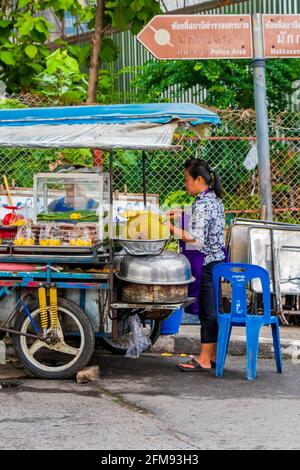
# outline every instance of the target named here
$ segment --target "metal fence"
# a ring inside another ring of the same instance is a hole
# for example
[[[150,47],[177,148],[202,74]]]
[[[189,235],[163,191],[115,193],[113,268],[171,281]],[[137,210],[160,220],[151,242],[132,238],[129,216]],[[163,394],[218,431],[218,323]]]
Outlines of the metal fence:
[[[160,203],[179,204],[186,200],[184,193],[183,167],[186,159],[196,157],[205,159],[220,175],[224,190],[224,200],[226,211],[233,216],[260,218],[261,214],[259,192],[259,181],[257,165],[255,116],[253,111],[221,111],[220,114],[223,124],[219,129],[212,130],[210,136],[202,140],[198,137],[182,135],[177,137],[174,143],[180,145],[181,150],[174,152],[162,152],[148,153],[146,170],[147,176],[147,192],[159,194]],[[270,116],[270,146],[272,170],[272,179],[274,218],[281,221],[300,223],[300,114],[283,113],[279,115]],[[141,155],[137,152],[119,152],[119,157],[115,163],[114,170],[118,190],[123,191],[125,186],[129,192],[141,191],[142,176]],[[106,166],[108,162],[107,156],[105,160]]]
[[[212,129],[209,135],[204,138],[185,130],[178,133],[174,140],[174,144],[180,146],[180,150],[171,152],[161,151],[146,153],[147,193],[159,194],[159,204],[181,204],[187,200],[184,189],[183,167],[187,158],[197,157],[205,159],[220,175],[224,190],[224,200],[226,211],[233,216],[260,218],[259,180],[257,167],[255,116],[254,112],[250,110],[218,112],[223,123],[221,127]],[[274,215],[275,220],[300,223],[300,113],[287,112],[270,116],[270,145],[272,172],[272,184]],[[80,164],[90,166],[94,164],[94,157],[91,151],[85,149],[79,150],[65,149],[55,150],[0,148],[0,162],[2,174],[6,174],[11,184],[20,187],[32,187],[33,173],[52,170],[58,163]],[[142,177],[141,152],[131,151],[117,151],[117,156],[114,160],[114,172],[115,186],[118,191],[142,192]],[[22,101],[32,105],[37,103],[37,99],[29,101],[29,97],[25,95]],[[107,153],[104,153],[104,169],[107,170],[109,158]],[[39,105],[47,103],[39,101]]]

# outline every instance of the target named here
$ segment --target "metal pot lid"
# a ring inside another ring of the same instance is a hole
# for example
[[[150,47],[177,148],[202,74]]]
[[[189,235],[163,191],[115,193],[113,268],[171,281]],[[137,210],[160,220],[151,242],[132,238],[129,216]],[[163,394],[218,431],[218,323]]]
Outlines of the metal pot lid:
[[[182,285],[192,283],[195,279],[192,275],[190,262],[188,260],[184,255],[170,251],[166,251],[161,254],[154,256],[139,256],[125,255],[121,262],[119,272],[115,274],[119,279],[130,282],[139,284],[160,285]]]
[[[172,281],[164,282],[158,281],[160,282],[155,281],[149,282],[151,281],[139,281],[135,279],[130,279],[132,278],[122,276],[118,273],[115,273],[116,277],[121,280],[137,284],[146,285],[186,285],[191,283],[195,281],[195,277],[191,277],[190,280],[186,281],[180,281],[182,282],[176,281]]]

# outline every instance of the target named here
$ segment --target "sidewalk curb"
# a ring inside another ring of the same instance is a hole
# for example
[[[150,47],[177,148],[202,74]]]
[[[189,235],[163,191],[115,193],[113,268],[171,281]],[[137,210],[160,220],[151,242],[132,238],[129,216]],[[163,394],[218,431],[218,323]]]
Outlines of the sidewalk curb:
[[[200,342],[199,337],[187,336],[182,335],[168,335],[160,336],[156,343],[151,347],[151,352],[156,353],[188,354],[192,354],[193,355],[199,353]],[[281,348],[283,359],[292,359],[300,363],[300,340],[281,340]],[[246,352],[246,340],[245,336],[236,336],[230,340],[228,354],[235,356],[245,356]],[[267,338],[261,337],[259,343],[259,357],[267,359],[274,358],[274,353],[273,342],[271,338]]]

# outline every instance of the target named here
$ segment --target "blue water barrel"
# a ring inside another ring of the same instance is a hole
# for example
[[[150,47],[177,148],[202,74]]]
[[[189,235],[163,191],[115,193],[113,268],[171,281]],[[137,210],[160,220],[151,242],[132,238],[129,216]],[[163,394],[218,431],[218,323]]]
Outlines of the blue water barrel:
[[[175,334],[179,332],[181,322],[183,314],[183,309],[179,308],[179,309],[174,310],[166,319],[162,321],[161,333],[162,335],[166,335]]]

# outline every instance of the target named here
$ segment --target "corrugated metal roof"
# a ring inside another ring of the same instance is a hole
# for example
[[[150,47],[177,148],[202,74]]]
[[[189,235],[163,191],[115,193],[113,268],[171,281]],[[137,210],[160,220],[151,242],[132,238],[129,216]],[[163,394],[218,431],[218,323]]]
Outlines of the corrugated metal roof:
[[[163,11],[167,12],[179,9],[185,8],[189,6],[198,4],[201,5],[208,3],[208,0],[161,0],[160,3],[161,3],[161,7]]]
[[[167,13],[170,12],[174,12],[179,9],[181,13],[185,10],[189,11],[194,12],[200,11],[207,7],[208,8],[213,8],[217,6],[230,5],[236,3],[241,3],[247,0],[160,0],[161,7],[163,11]]]
[[[160,1],[163,11],[169,12],[177,10],[183,14],[185,9],[187,13],[207,12],[205,13],[253,13],[257,12],[264,13],[299,13],[300,5],[298,0],[162,0]]]

